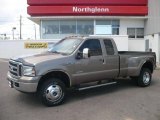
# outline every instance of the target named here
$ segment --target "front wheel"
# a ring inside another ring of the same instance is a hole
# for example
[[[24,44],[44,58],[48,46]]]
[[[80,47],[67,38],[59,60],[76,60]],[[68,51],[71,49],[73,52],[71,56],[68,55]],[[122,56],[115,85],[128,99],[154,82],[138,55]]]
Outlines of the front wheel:
[[[138,85],[142,87],[145,87],[150,85],[151,83],[152,78],[152,74],[150,70],[147,68],[142,68],[140,75],[138,78]]]
[[[52,78],[48,80],[41,86],[39,93],[39,96],[43,104],[47,106],[54,106],[59,105],[64,102],[64,100],[66,95],[66,91],[64,83],[60,80],[58,79]]]

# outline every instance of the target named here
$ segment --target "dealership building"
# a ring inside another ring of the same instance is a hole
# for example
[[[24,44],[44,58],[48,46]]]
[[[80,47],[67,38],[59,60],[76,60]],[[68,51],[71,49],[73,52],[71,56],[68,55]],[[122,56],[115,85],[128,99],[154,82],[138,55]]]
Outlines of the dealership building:
[[[156,53],[157,57],[157,62],[160,62],[160,0],[28,0],[28,14],[30,15],[30,19],[36,23],[40,25],[40,38],[48,40],[49,39],[58,40],[67,36],[74,35],[79,35],[88,36],[93,35],[102,36],[106,36],[114,38],[118,46],[118,50],[141,51],[147,51],[151,50]]]

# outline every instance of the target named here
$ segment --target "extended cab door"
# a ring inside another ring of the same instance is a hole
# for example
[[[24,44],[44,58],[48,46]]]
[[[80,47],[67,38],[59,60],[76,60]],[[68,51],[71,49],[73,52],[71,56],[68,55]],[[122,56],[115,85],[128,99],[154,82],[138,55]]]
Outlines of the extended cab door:
[[[75,67],[75,73],[73,75],[74,81],[73,81],[74,83],[72,84],[77,84],[85,82],[93,81],[97,80],[104,79],[105,75],[104,66],[104,59],[102,51],[102,47],[101,43],[99,39],[89,39],[87,40],[83,43],[79,49],[79,52],[82,53],[84,48],[89,48],[90,52],[90,57],[86,59],[81,58],[76,60]]]
[[[118,76],[119,72],[119,64],[120,60],[119,62],[119,57],[116,45],[111,39],[103,39],[102,42],[103,40],[104,50],[103,48],[104,53],[103,58],[104,56],[104,66],[106,78],[114,78]]]

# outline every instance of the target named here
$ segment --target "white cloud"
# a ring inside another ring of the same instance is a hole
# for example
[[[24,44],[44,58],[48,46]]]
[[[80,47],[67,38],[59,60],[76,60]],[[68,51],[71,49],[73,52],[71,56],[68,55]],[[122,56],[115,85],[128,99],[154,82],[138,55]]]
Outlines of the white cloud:
[[[26,9],[25,11],[26,7],[26,0],[0,0],[0,14],[1,12],[0,17],[0,24],[4,24],[6,22],[12,22],[16,20],[16,17],[20,15],[21,14],[25,14],[26,17]]]
[[[12,35],[12,28],[15,27],[16,27],[15,33],[17,38],[18,38],[19,30],[19,26],[20,14],[22,17],[22,36],[24,39],[29,38],[34,38],[34,23],[27,19],[28,15],[27,14],[27,0],[0,0],[0,34],[4,34],[5,32],[10,38]]]

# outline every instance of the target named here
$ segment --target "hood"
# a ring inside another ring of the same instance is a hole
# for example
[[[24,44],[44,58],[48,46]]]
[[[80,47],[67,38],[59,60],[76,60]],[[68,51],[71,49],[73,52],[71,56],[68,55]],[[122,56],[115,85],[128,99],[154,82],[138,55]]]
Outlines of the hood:
[[[66,56],[59,54],[55,53],[45,52],[46,53],[34,54],[30,55],[20,56],[12,58],[12,60],[23,63],[23,64],[28,65],[36,65],[37,64],[46,61],[44,62],[51,60],[58,59]]]

